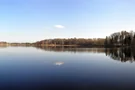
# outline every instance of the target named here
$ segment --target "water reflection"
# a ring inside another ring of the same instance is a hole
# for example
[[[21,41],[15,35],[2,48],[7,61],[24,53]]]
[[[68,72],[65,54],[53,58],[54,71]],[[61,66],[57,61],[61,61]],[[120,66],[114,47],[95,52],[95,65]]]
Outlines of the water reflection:
[[[97,53],[103,53],[107,56],[111,57],[113,60],[117,60],[123,62],[128,62],[126,61],[134,62],[135,60],[135,48],[125,47],[127,48],[91,48],[77,47],[36,47],[37,49],[41,49],[47,51],[62,52],[72,52],[77,53],[82,52]]]
[[[60,66],[64,64],[64,62],[56,62],[55,64],[56,66]]]
[[[97,48],[72,47],[66,48],[68,47],[38,47],[38,49],[37,49],[33,47],[25,48],[27,47],[8,47],[4,49],[0,49],[0,90],[13,90],[126,90],[132,90],[129,88],[133,88],[133,90],[135,90],[135,84],[134,86],[135,80],[135,73],[134,69],[135,67],[135,63],[130,64],[128,63],[121,63],[117,64],[116,65],[115,60],[122,61],[134,61],[134,58],[135,54],[134,49],[130,48]],[[75,53],[69,53],[71,52],[77,52]],[[79,53],[82,52],[84,53]]]
[[[80,52],[85,52],[98,53],[104,53],[105,51],[105,49],[103,48],[92,48],[78,47],[36,47],[37,49],[41,49],[47,51],[61,52],[75,52],[73,53]]]
[[[134,48],[130,48],[128,47],[126,48],[113,48],[109,49],[109,48],[105,50],[106,55],[111,57],[112,59],[121,61],[122,62],[128,62],[126,61],[134,62],[135,60],[135,49]]]

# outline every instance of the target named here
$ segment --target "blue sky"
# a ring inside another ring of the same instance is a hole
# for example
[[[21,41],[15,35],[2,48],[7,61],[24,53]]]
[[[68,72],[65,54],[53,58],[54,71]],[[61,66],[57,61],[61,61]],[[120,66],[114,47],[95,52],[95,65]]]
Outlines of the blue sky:
[[[2,41],[15,42],[31,42],[44,39],[53,38],[71,38],[75,37],[80,38],[92,38],[99,37],[104,38],[105,36],[117,31],[126,30],[128,31],[135,30],[135,0],[0,0],[0,40]]]

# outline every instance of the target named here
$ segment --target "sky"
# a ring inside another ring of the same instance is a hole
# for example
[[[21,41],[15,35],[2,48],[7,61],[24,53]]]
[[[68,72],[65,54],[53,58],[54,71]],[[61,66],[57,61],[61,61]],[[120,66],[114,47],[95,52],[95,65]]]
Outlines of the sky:
[[[80,38],[103,38],[109,35],[114,32],[117,32],[123,30],[132,31],[130,30],[135,30],[135,0],[0,0],[0,41],[15,42],[33,42],[46,39],[61,38],[75,38],[73,37]]]

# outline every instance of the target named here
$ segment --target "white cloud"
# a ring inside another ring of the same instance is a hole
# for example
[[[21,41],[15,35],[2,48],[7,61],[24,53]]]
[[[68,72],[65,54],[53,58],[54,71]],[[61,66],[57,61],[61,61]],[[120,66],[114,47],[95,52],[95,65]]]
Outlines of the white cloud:
[[[54,25],[55,28],[60,28],[61,29],[66,28],[64,26],[60,25]]]

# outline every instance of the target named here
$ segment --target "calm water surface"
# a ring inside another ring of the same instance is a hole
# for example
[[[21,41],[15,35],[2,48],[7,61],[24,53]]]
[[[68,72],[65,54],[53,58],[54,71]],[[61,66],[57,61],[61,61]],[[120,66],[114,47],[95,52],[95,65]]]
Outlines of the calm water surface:
[[[104,90],[117,89],[119,90],[124,89],[131,90],[131,89],[135,90],[135,65],[134,61],[135,57],[134,50],[129,48],[124,49],[120,49],[114,48],[116,49],[92,48],[53,48],[41,47],[43,48],[37,47],[39,48],[31,47],[6,47],[4,48],[0,48],[0,90],[53,90],[51,89],[58,90]]]

